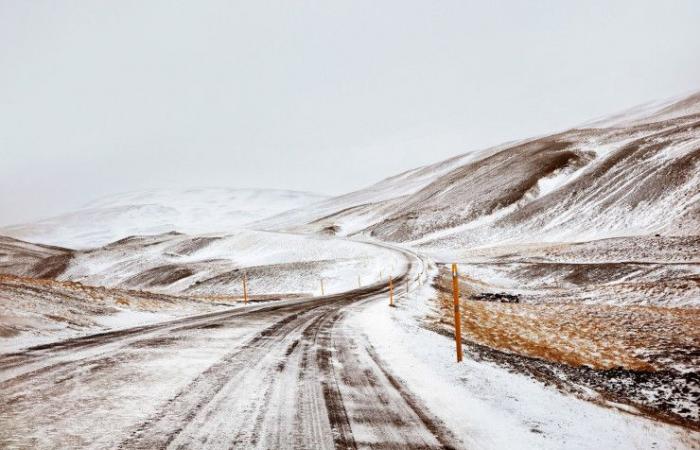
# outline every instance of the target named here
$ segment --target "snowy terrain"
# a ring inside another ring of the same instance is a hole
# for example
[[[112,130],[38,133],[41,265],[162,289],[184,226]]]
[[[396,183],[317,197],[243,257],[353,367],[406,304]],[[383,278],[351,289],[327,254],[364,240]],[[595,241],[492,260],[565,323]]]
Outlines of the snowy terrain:
[[[1,227],[0,234],[32,242],[81,249],[96,247],[133,235],[159,234],[174,231],[192,234],[215,232],[225,232],[241,228],[249,223],[274,214],[322,200],[325,196],[304,192],[280,190],[204,188],[183,190],[157,190],[118,194],[92,201],[79,210],[33,223]]]
[[[475,151],[400,174],[358,191],[331,198],[296,192],[211,189],[123,194],[98,201],[79,211],[39,222],[1,229],[0,246],[0,341],[10,354],[0,369],[0,383],[12,398],[0,408],[0,417],[14,417],[16,427],[0,433],[0,444],[40,444],[57,448],[69,442],[102,448],[187,446],[205,440],[212,449],[241,445],[274,447],[643,448],[699,448],[700,440],[700,93],[685,98],[652,104],[556,134]],[[465,362],[454,364],[450,262],[459,263]],[[50,413],[38,417],[45,428],[58,416],[63,423],[48,438],[31,419],[37,412],[28,392],[54,390],[41,404]],[[117,434],[95,433],[80,403],[89,400],[97,417],[109,418]],[[178,322],[52,344],[55,340],[178,318]],[[60,382],[73,379],[91,390],[70,389]],[[116,388],[92,375],[93,369],[109,375]],[[242,306],[244,278],[252,305]],[[128,379],[143,379],[143,389],[131,389]],[[390,278],[395,308],[387,307]],[[230,436],[231,417],[238,434]]]
[[[608,409],[572,396],[562,396],[554,387],[544,385],[527,376],[504,369],[497,364],[470,358],[469,351],[463,364],[454,363],[454,346],[451,341],[418,325],[432,311],[424,299],[434,297],[431,286],[425,286],[398,299],[398,308],[389,311],[388,318],[384,304],[376,304],[362,310],[353,317],[352,326],[367,335],[378,353],[405,381],[410,389],[422,394],[431,410],[440,411],[450,427],[465,438],[465,448],[582,449],[604,448],[627,449],[656,448],[692,448],[694,440],[680,429],[675,429],[634,415],[621,413],[615,409],[626,410],[622,404]]]
[[[359,242],[323,237],[245,230],[230,234],[193,237],[174,233],[118,241],[102,248],[75,253],[64,273],[57,279],[79,281],[83,283],[152,291],[173,294],[242,296],[243,268],[248,276],[250,294],[285,294],[318,295],[322,278],[325,293],[339,292],[357,287],[358,279],[373,282],[384,269],[384,277],[401,270],[403,264],[390,252],[385,252]]]
[[[668,235],[693,234],[700,228],[700,149],[700,94],[649,111],[646,119],[635,118],[634,126],[624,127],[579,128],[548,136],[474,152],[390,178],[365,189],[281,214],[255,224],[265,228],[303,231],[331,229],[340,235],[369,234],[384,240],[404,243],[438,255],[449,255],[457,249],[508,243],[579,241],[612,237],[661,233]]]

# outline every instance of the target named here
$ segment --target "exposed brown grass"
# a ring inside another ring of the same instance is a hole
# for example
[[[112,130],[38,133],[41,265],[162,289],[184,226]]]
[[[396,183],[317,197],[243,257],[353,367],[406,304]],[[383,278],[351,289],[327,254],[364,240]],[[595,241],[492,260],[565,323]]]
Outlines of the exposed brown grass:
[[[621,367],[626,369],[652,371],[673,365],[693,366],[691,350],[700,348],[700,310],[643,306],[621,306],[578,304],[511,304],[468,300],[469,292],[464,292],[462,298],[462,323],[464,338],[495,349],[573,366],[585,365],[598,369]],[[439,293],[440,321],[449,326],[453,324],[452,297],[450,293]]]

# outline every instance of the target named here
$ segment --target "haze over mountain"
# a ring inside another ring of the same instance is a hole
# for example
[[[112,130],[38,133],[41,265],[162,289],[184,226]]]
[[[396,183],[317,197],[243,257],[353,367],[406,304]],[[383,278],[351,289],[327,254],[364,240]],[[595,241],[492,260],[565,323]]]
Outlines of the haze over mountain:
[[[231,231],[242,227],[249,223],[280,212],[299,207],[324,199],[323,195],[295,191],[264,189],[199,188],[178,190],[155,190],[116,194],[92,201],[79,210],[31,223],[9,226],[0,228],[0,234],[38,243],[75,248],[97,247],[128,236],[156,234],[174,231],[193,234]]]

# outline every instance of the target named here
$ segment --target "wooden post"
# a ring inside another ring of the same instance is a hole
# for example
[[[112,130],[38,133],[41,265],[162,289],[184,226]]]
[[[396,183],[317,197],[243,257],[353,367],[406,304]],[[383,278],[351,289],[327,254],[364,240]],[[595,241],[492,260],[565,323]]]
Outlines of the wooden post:
[[[320,279],[321,292],[321,296],[325,295],[324,290],[323,278]]]
[[[244,304],[247,304],[248,302],[247,282],[247,274],[244,270],[243,279],[243,288],[244,300]]]
[[[453,295],[454,304],[455,336],[456,348],[457,362],[462,362],[462,350],[461,327],[461,318],[459,296],[459,282],[457,269],[457,265],[453,262],[452,267],[452,273]]]
[[[391,276],[389,278],[389,287],[390,299],[389,306],[394,306],[393,297],[393,282]]]

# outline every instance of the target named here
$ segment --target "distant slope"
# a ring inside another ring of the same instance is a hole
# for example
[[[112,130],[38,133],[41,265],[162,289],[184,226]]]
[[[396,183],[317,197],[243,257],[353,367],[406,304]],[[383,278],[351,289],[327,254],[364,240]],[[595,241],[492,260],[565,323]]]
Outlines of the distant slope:
[[[466,154],[391,177],[365,189],[330,199],[308,194],[283,191],[207,189],[122,194],[95,202],[85,209],[35,224],[0,230],[23,239],[89,249],[75,252],[7,241],[27,262],[21,271],[6,263],[10,274],[32,274],[44,266],[59,279],[131,289],[145,289],[159,292],[215,295],[239,292],[243,268],[254,278],[265,279],[266,286],[250,280],[257,291],[271,292],[283,285],[286,292],[309,293],[318,287],[321,276],[338,287],[354,284],[357,274],[373,278],[383,267],[373,267],[378,249],[316,235],[369,235],[380,240],[400,242],[438,258],[494,245],[553,242],[576,242],[628,236],[692,236],[700,234],[700,95],[645,110],[645,120],[637,112],[615,116],[613,126],[580,128]],[[61,266],[54,268],[43,260],[51,257]],[[642,250],[633,258],[645,257]]]
[[[356,288],[359,275],[366,282],[374,281],[380,271],[389,274],[385,265],[400,271],[404,262],[401,254],[372,245],[339,239],[249,230],[239,230],[231,233],[201,236],[194,236],[172,232],[159,235],[129,237],[98,248],[74,252],[69,265],[56,279],[66,281],[77,281],[90,285],[100,285],[125,289],[141,289],[154,292],[200,296],[217,295],[241,295],[244,270],[247,274],[249,292],[256,295],[280,293],[305,295],[318,293],[322,277],[326,293]]]
[[[456,168],[473,161],[479,160],[515,144],[507,143],[496,147],[470,152],[433,164],[408,171],[388,178],[363,189],[339,196],[330,198],[299,208],[281,213],[253,223],[253,227],[266,230],[307,231],[321,231],[323,227],[333,225],[339,227],[339,234],[346,236],[362,230],[389,214],[403,200]]]
[[[471,153],[387,179],[369,188],[276,216],[256,224],[270,229],[334,232],[343,235],[359,233],[371,235],[381,239],[426,247],[459,248],[508,242],[570,241],[655,233],[670,235],[698,234],[700,227],[700,93],[689,97],[651,107],[614,116],[609,122],[598,121],[596,125]]]
[[[401,253],[379,245],[314,235],[303,235],[240,229],[231,233],[194,236],[175,232],[144,236],[130,236],[100,247],[83,250],[73,250],[36,244],[0,236],[0,275],[49,279],[64,282],[77,282],[87,285],[201,298],[215,296],[242,297],[243,278],[246,273],[249,294],[254,298],[284,295],[288,297],[319,294],[322,278],[326,294],[356,288],[358,282],[368,284],[376,281],[379,274],[390,276],[392,271],[400,272],[406,261]]]
[[[84,248],[97,247],[128,236],[155,234],[175,231],[192,234],[214,232],[224,232],[245,226],[246,224],[283,211],[303,206],[327,198],[320,195],[304,192],[281,190],[205,188],[185,190],[154,190],[113,195],[92,202],[80,210],[32,223],[0,228],[0,234],[28,241],[74,248]]]
[[[53,278],[61,274],[68,266],[73,254],[71,250],[55,247],[29,243],[6,237],[0,235],[0,274],[41,278]]]

